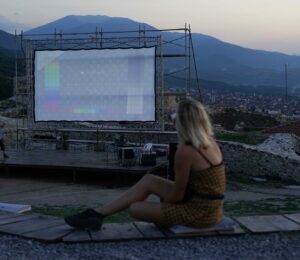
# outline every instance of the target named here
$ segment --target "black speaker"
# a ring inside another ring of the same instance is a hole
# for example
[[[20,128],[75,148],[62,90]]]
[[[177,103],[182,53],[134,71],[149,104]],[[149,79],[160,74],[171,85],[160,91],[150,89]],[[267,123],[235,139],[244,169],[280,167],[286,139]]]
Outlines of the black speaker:
[[[119,157],[120,161],[122,159],[133,159],[135,155],[134,152],[134,150],[132,149],[119,149]],[[122,158],[122,152],[124,155],[123,154],[124,158]]]
[[[178,144],[176,143],[170,143],[169,146],[169,164],[168,173],[168,177],[170,180],[174,180],[175,178],[175,172],[174,168],[175,156],[177,149]]]
[[[142,154],[140,160],[140,164],[144,166],[152,166],[156,165],[156,153],[152,153],[148,154]]]

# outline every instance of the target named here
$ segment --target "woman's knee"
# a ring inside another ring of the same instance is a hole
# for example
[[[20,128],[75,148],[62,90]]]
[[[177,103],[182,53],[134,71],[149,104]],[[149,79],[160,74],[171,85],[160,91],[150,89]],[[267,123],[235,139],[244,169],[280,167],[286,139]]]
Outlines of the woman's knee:
[[[142,182],[147,184],[152,183],[155,178],[156,177],[152,174],[145,174],[141,180],[142,180]]]

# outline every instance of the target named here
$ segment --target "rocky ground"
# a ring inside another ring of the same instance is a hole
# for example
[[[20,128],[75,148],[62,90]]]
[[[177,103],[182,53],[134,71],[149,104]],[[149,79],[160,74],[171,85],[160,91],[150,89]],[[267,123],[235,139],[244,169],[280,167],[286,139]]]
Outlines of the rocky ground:
[[[288,134],[276,134],[272,135],[261,144],[260,144],[256,146],[259,151],[269,152],[270,153],[283,156],[292,159],[300,160],[300,156],[295,152],[295,139],[292,135]]]

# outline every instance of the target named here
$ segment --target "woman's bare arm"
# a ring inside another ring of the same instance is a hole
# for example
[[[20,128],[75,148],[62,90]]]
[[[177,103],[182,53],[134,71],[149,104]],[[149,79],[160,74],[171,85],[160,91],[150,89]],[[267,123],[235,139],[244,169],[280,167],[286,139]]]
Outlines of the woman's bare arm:
[[[185,192],[188,181],[191,168],[192,160],[192,155],[191,148],[187,146],[181,146],[177,151],[175,155],[175,180],[173,188],[170,193],[166,198],[164,201],[170,203],[174,203],[182,201],[184,197]]]

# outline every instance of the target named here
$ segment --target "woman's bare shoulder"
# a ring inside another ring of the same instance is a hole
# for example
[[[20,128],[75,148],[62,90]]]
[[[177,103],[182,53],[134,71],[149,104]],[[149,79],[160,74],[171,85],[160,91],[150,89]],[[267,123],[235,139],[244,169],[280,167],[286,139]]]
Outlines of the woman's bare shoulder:
[[[205,149],[200,149],[202,155],[203,155],[210,160],[209,161],[213,164],[216,164],[223,160],[222,155],[222,153],[218,144],[213,138],[211,144],[211,145]]]
[[[193,152],[194,154],[195,150],[191,145],[183,145],[181,146],[177,149],[176,156],[183,157],[189,157]]]

